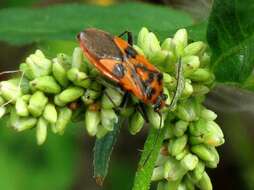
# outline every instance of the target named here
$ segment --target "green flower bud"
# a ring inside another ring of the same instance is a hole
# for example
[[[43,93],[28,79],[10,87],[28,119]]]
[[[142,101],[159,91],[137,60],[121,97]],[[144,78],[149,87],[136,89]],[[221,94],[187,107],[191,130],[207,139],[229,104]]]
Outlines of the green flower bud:
[[[203,162],[199,161],[197,165],[193,171],[189,172],[189,174],[192,180],[193,181],[197,182],[198,181],[201,179],[205,171],[205,164]]]
[[[101,109],[101,122],[104,128],[105,127],[107,130],[111,131],[113,130],[115,125],[118,121],[118,117],[116,113],[115,114],[114,110],[110,109]]]
[[[165,124],[164,128],[165,126],[167,130],[166,130],[164,139],[170,139],[174,137],[174,129],[175,125],[174,127],[170,122],[166,121],[169,119],[166,119],[165,122],[164,126]]]
[[[87,105],[94,103],[94,100],[99,97],[100,93],[100,92],[92,90],[93,89],[87,89],[84,94],[81,98],[83,102]]]
[[[56,81],[52,76],[41,76],[43,77],[39,77],[30,82],[30,86],[31,85],[36,89],[46,93],[55,94],[57,94],[61,92],[61,88]]]
[[[181,178],[186,174],[187,170],[183,167],[182,166],[179,161],[174,159],[175,158],[169,157],[168,161],[164,164],[164,178],[168,180],[169,181],[175,181],[179,179],[183,179]]]
[[[55,96],[54,99],[54,103],[58,106],[62,107],[66,105],[66,103],[62,102],[59,98],[59,96]]]
[[[67,87],[69,83],[67,76],[67,73],[64,67],[54,59],[53,62],[52,69],[53,75],[59,84],[64,87]]]
[[[190,74],[189,78],[194,81],[199,82],[206,82],[214,79],[214,77],[212,73],[207,69],[203,68],[198,68],[196,71],[191,74]]]
[[[109,131],[101,125],[99,125],[98,128],[98,130],[96,134],[96,138],[99,139],[103,138]]]
[[[138,35],[137,42],[137,44],[142,50],[144,46],[144,42],[146,37],[149,33],[148,29],[144,27],[143,26]]]
[[[175,67],[177,60],[177,56],[172,52],[168,51],[167,53],[167,57],[166,57],[164,65],[163,70],[170,73],[174,73],[175,71]]]
[[[186,155],[181,161],[182,162],[180,162],[183,167],[187,170],[193,170],[197,165],[199,160],[198,157],[190,153]]]
[[[163,42],[161,46],[162,49],[165,50],[173,52],[171,51],[173,51],[175,47],[173,46],[175,46],[172,40],[172,38],[166,38]]]
[[[182,160],[188,153],[189,155],[189,148],[186,146],[180,153],[175,156],[176,160]]]
[[[71,61],[72,61],[70,57],[67,55],[63,53],[59,53],[55,59],[56,62],[61,64],[64,68],[66,70],[70,69],[72,66]]]
[[[157,51],[150,55],[152,56],[149,57],[149,61],[155,65],[162,66],[163,66],[162,63],[164,63],[164,62],[167,57],[169,53],[167,51],[161,50],[162,51]]]
[[[43,113],[43,117],[50,123],[55,123],[57,122],[57,118],[58,116],[57,111],[54,104],[48,103],[45,108]]]
[[[133,45],[133,47],[137,52],[139,54],[144,56],[145,55],[143,51],[139,46],[135,45]]]
[[[202,190],[211,190],[213,189],[211,181],[207,173],[205,171],[202,177],[198,182],[197,184],[196,184],[199,189]]]
[[[200,61],[198,56],[186,56],[182,58],[183,66],[183,71],[185,72],[183,72],[185,77],[188,77],[198,69],[200,65]]]
[[[29,129],[33,128],[36,124],[37,123],[37,119],[32,117],[25,117],[21,118],[15,119],[17,120],[13,123],[12,124],[13,128],[17,131],[19,132]]]
[[[81,48],[77,47],[76,47],[73,52],[72,59],[72,67],[80,69],[82,67],[83,61],[83,54]]]
[[[187,188],[183,182],[181,182],[178,187],[177,190],[187,190]]]
[[[196,96],[201,96],[207,94],[210,90],[207,86],[200,84],[194,84],[192,85],[193,89],[193,95]]]
[[[165,190],[165,183],[161,181],[160,181],[157,186],[157,189],[155,190]]]
[[[193,121],[197,119],[197,115],[195,111],[195,108],[192,102],[183,102],[185,103],[181,103],[177,106],[176,113],[177,117],[182,120],[188,122]]]
[[[156,163],[155,165],[158,166],[165,164],[166,161],[168,160],[169,156],[165,156],[165,155],[159,153],[157,158]]]
[[[204,67],[208,66],[210,63],[211,58],[210,55],[209,55],[206,53],[205,52],[201,58],[200,57],[201,66]]]
[[[87,131],[90,136],[95,136],[97,134],[99,126],[100,120],[101,122],[100,113],[97,111],[93,111],[88,109],[85,114],[85,124]]]
[[[195,145],[203,143],[204,141],[202,137],[203,136],[189,136],[189,143],[190,141],[191,145]]]
[[[18,97],[21,96],[21,89],[16,85],[9,81],[2,81],[1,83],[0,81],[0,86],[1,96],[7,101],[11,101],[15,102]]]
[[[191,147],[191,151],[196,154],[199,158],[205,161],[212,162],[216,161],[217,160],[216,156],[217,157],[212,149],[213,149],[213,147],[205,146],[207,145],[199,144],[201,145],[196,145]]]
[[[205,120],[209,120],[212,121],[216,119],[217,118],[217,114],[211,110],[205,108],[203,109],[202,109],[201,113],[201,117],[205,119]]]
[[[214,161],[205,161],[205,163],[206,167],[211,168],[216,168],[218,164],[220,159],[219,156],[219,155],[215,147],[211,147],[210,151],[211,151],[215,158]]]
[[[58,114],[59,115],[57,121],[55,125],[55,130],[58,134],[62,135],[63,134],[65,129],[67,125],[71,120],[72,112],[69,108],[65,107],[59,109]]]
[[[205,49],[206,49],[206,45],[205,43],[201,41],[199,41],[191,43],[185,47],[184,51],[184,55],[198,55],[202,54]]]
[[[0,106],[0,119],[5,115],[6,111],[6,107],[4,107]]]
[[[170,90],[174,90],[176,88],[176,84],[177,82],[175,78],[166,73],[163,73],[163,80],[164,86]]]
[[[154,181],[158,181],[163,179],[164,177],[164,166],[158,166],[160,167],[155,167],[153,171],[151,180]]]
[[[148,58],[150,61],[150,59],[153,55],[156,52],[161,51],[160,43],[155,34],[151,32],[148,32],[150,33],[146,35],[143,43],[143,47],[141,47],[143,50],[145,54]]]
[[[174,127],[173,128],[174,135],[177,137],[180,137],[184,135],[185,131],[186,131],[189,124],[189,123],[185,121],[180,120],[176,122]]]
[[[191,81],[189,80],[185,80],[185,85],[183,91],[181,95],[181,98],[187,98],[192,95],[193,91],[193,86],[192,88]]]
[[[157,129],[165,127],[164,126],[165,115],[163,113],[161,116],[156,112],[154,111],[152,107],[148,107],[147,111],[148,121],[149,119],[149,124],[152,124],[150,125]]]
[[[45,119],[41,117],[42,118],[39,118],[36,128],[36,135],[37,143],[38,145],[42,145],[46,140],[47,136],[47,124],[48,124],[46,120]]]
[[[22,116],[24,117],[29,116],[28,106],[27,103],[23,100],[24,99],[20,97],[18,98],[17,99],[15,106],[17,114],[17,115]]]
[[[48,101],[48,99],[42,92],[38,91],[36,92],[31,96],[28,107],[29,112],[35,117],[37,117],[41,115],[42,114],[45,107]]]
[[[27,95],[23,95],[21,98],[27,103],[28,103],[31,97],[31,95],[29,94],[25,94]]]
[[[140,112],[135,112],[131,117],[130,119],[129,128],[130,133],[133,135],[137,134],[142,128],[143,127],[145,122],[143,117]]]
[[[178,180],[167,181],[167,183],[165,185],[165,190],[178,190],[178,188],[181,182],[181,181],[180,177]]]
[[[35,77],[33,73],[28,65],[29,64],[23,63],[22,64],[21,63],[19,67],[20,71],[21,71],[25,74],[23,75],[29,79],[29,80],[33,80]]]
[[[173,38],[173,42],[175,45],[175,51],[177,56],[182,56],[184,52],[185,47],[187,46],[188,40],[188,35],[186,29],[179,29],[175,34]]]
[[[187,144],[188,137],[186,136],[188,135],[183,135],[182,137],[176,138],[171,140],[168,147],[168,150],[171,155],[175,156],[182,152]]]
[[[123,97],[121,93],[115,89],[111,88],[106,88],[105,92],[102,97],[102,108],[106,109],[110,109],[118,106],[121,104],[122,100]],[[107,94],[107,95],[105,94],[106,92]]]
[[[195,186],[191,180],[190,181],[186,175],[183,180],[183,182],[185,185],[187,190],[195,190]]]
[[[4,104],[5,102],[4,98],[0,96],[0,106]]]
[[[133,106],[128,106],[123,108],[119,111],[121,111],[120,114],[121,116],[126,117],[126,118],[131,116],[134,112],[135,110]]]
[[[87,75],[86,73],[82,72],[79,71],[78,68],[74,68],[70,69],[67,73],[67,76],[69,80],[73,82],[75,85],[80,86],[84,88],[88,88],[90,85],[91,81]]]
[[[81,97],[84,93],[84,90],[82,88],[78,87],[70,86],[72,87],[69,87],[63,91],[58,95],[57,96],[59,101],[66,104],[74,101]]]

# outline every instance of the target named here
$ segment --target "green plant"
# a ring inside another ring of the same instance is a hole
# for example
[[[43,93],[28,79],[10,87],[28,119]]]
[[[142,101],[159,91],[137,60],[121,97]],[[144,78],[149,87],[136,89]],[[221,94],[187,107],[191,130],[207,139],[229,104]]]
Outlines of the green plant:
[[[160,44],[156,36],[145,28],[140,31],[137,40],[136,50],[143,54],[164,73],[165,92],[169,97],[168,101],[172,100],[175,91],[178,100],[175,104],[175,108],[171,113],[168,109],[163,110],[163,128],[157,137],[160,117],[147,106],[151,127],[150,132],[146,142],[134,183],[133,189],[148,189],[151,179],[159,182],[158,189],[177,189],[181,188],[194,189],[194,185],[202,189],[212,189],[211,183],[204,167],[215,168],[220,160],[215,147],[224,143],[223,133],[214,121],[217,115],[202,105],[205,95],[218,81],[251,89],[253,88],[251,72],[253,68],[253,60],[251,52],[253,44],[253,23],[243,18],[250,17],[253,11],[251,6],[248,11],[239,6],[238,1],[215,1],[208,26],[208,36],[207,40],[211,49],[212,60],[210,63],[210,52],[207,48],[206,44],[200,41],[188,44],[187,32],[183,29],[177,31],[173,38],[167,38]],[[10,123],[16,130],[21,131],[36,126],[37,143],[42,145],[46,138],[48,125],[54,133],[63,134],[65,128],[71,117],[77,121],[84,118],[81,113],[85,114],[85,121],[88,134],[97,137],[94,158],[94,170],[97,183],[102,183],[107,174],[110,156],[122,122],[121,116],[130,116],[131,120],[129,128],[131,134],[137,134],[141,129],[144,122],[140,114],[134,110],[135,100],[125,110],[121,110],[119,118],[116,113],[118,110],[104,94],[105,90],[112,96],[117,97],[117,107],[121,103],[122,95],[116,91],[108,83],[86,80],[86,76],[95,76],[99,74],[82,57],[80,48],[75,48],[72,56],[65,54],[58,54],[56,58],[50,59],[39,50],[27,58],[25,63],[19,65],[25,76],[23,79],[17,78],[1,82],[1,104],[10,103],[7,107],[1,107],[1,115],[10,114]],[[69,52],[74,43],[61,40],[71,40],[77,32],[83,29],[82,21],[78,19],[84,8],[87,12],[84,19],[89,20],[89,15],[99,10],[102,15],[109,9],[116,15],[124,19],[118,24],[112,24],[109,18],[105,18],[106,22],[101,22],[97,19],[91,21],[93,25],[115,33],[120,32],[125,25],[130,25],[130,29],[136,33],[141,23],[159,34],[161,40],[181,27],[187,27],[190,31],[190,40],[205,39],[206,23],[197,27],[192,25],[190,19],[184,14],[146,5],[138,5],[145,12],[150,14],[154,11],[159,13],[162,19],[159,28],[156,21],[143,18],[131,23],[124,17],[122,9],[127,8],[130,15],[135,16],[136,11],[132,12],[134,4],[128,4],[123,7],[120,5],[105,9],[91,6],[83,7],[72,5],[49,8],[43,11],[39,10],[34,11],[23,9],[7,10],[0,12],[1,18],[9,16],[13,23],[21,24],[14,27],[0,19],[0,38],[14,44],[21,43],[38,42],[39,46],[49,55],[66,50]],[[70,14],[76,18],[69,24],[70,28],[65,29],[66,24],[62,21]],[[182,56],[183,70],[176,72],[176,60]],[[77,101],[82,102],[84,106],[73,112],[70,108],[75,106]],[[41,19],[42,23],[39,28],[34,27],[37,17]],[[225,14],[230,15],[232,19],[230,23],[222,19]],[[42,20],[45,15],[50,15],[55,21]],[[19,12],[22,17],[18,18],[13,16],[11,11]],[[231,22],[240,24],[238,28],[233,30]],[[54,12],[60,12],[63,17],[53,17]],[[32,20],[29,14],[38,14]],[[61,49],[62,44],[66,45],[67,49]],[[23,24],[29,20],[29,27]],[[12,35],[16,28],[21,29]],[[57,41],[46,42],[53,39]],[[29,31],[33,35],[27,35]],[[98,107],[98,101],[102,105]],[[169,17],[172,21],[168,22]]]

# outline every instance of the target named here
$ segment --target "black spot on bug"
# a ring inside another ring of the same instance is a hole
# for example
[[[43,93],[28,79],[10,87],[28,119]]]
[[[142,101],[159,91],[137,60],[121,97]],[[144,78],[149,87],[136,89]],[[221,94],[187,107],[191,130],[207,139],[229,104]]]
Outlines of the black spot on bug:
[[[148,99],[151,99],[153,94],[155,93],[155,89],[149,86],[147,86],[146,89],[146,91],[145,91]]]
[[[125,74],[125,69],[122,63],[119,63],[115,65],[113,69],[113,74],[118,78],[123,78]]]
[[[135,65],[135,69],[141,69],[143,72],[147,72],[149,70],[142,64],[139,63]]]
[[[125,52],[128,58],[135,58],[137,54],[136,50],[134,49],[130,46],[128,46],[125,50]]]
[[[162,73],[158,73],[157,76],[157,80],[160,85],[161,85],[163,77],[163,74]]]
[[[153,72],[149,72],[148,75],[148,79],[145,80],[145,84],[148,85],[150,85],[153,81],[155,77],[155,76]]]

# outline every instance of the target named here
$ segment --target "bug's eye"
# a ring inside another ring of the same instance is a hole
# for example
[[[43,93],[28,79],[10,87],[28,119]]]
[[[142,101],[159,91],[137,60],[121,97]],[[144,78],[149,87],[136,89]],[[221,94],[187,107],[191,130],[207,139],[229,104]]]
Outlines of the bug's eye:
[[[80,34],[82,33],[78,33],[76,37],[77,40],[80,40]]]

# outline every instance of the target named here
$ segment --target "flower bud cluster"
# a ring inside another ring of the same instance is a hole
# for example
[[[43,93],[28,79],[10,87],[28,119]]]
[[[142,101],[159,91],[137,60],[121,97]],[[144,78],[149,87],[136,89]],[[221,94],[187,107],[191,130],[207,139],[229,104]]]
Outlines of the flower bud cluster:
[[[158,190],[162,190],[195,189],[195,187],[204,190],[212,190],[212,185],[210,179],[204,168],[216,168],[219,161],[219,156],[216,148],[224,143],[224,136],[221,129],[215,121],[217,115],[212,111],[206,108],[202,104],[206,94],[210,91],[214,81],[214,76],[209,67],[210,57],[206,51],[207,47],[205,43],[201,42],[196,42],[188,43],[188,35],[185,29],[178,30],[172,38],[167,38],[161,44],[154,33],[148,31],[146,28],[142,28],[138,36],[138,43],[135,47],[139,53],[143,54],[164,73],[164,92],[169,97],[166,104],[170,104],[177,89],[177,82],[183,84],[178,95],[177,103],[173,111],[161,110],[164,114],[164,126],[167,130],[164,141],[153,172],[152,181],[159,181],[158,186]],[[176,67],[181,59],[183,71],[181,79],[177,78]],[[151,117],[157,124],[158,118]],[[137,126],[140,122],[138,119],[136,119]]]

